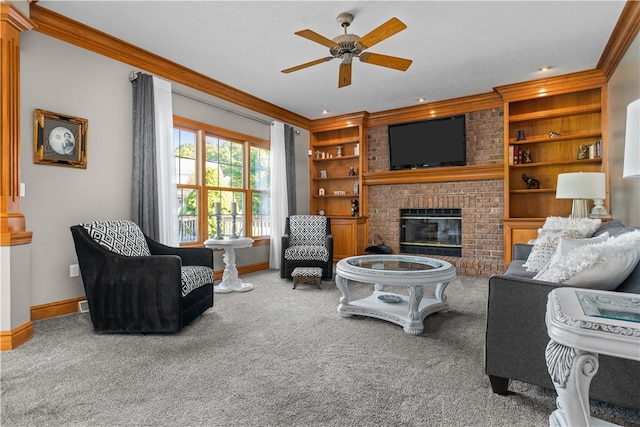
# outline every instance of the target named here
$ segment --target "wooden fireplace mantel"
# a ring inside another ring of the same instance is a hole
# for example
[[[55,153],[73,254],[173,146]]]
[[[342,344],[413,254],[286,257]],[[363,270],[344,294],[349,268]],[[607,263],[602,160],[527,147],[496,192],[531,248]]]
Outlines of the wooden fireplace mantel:
[[[369,172],[363,173],[363,185],[407,184],[416,183],[442,182],[461,181],[473,181],[495,179],[504,179],[504,166],[501,164],[487,164],[485,165],[477,165],[425,168],[419,169],[387,171],[379,172]]]

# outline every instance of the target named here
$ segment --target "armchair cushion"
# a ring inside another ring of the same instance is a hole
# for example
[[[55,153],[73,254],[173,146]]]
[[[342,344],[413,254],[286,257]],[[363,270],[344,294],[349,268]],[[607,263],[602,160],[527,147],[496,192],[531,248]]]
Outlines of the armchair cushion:
[[[294,215],[290,217],[290,230],[289,234],[291,246],[325,246],[327,232],[326,231],[327,227],[326,218],[322,216],[308,215]]]
[[[82,224],[92,238],[99,244],[112,252],[125,256],[150,256],[151,254],[144,235],[138,225],[131,221],[125,220],[111,220],[109,221],[95,222]]]
[[[193,290],[199,287],[213,282],[214,270],[207,266],[181,266],[181,283],[182,295],[183,297]]]
[[[325,246],[291,246],[293,247],[286,248],[284,252],[284,258],[287,260],[321,260],[325,262],[329,261],[329,253]]]

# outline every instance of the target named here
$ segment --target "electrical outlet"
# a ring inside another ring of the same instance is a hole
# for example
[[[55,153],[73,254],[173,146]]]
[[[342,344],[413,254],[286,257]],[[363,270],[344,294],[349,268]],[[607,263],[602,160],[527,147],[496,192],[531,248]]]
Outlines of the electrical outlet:
[[[89,308],[87,300],[83,300],[78,302],[78,306],[80,314],[81,313],[85,313],[89,311]]]
[[[80,274],[80,269],[78,264],[73,264],[69,266],[69,271],[70,277],[78,277]]]

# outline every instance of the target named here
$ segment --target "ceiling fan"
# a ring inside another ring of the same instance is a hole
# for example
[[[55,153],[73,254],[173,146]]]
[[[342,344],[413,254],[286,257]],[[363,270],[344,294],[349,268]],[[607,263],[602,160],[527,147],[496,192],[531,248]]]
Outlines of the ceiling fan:
[[[368,48],[382,41],[407,28],[405,24],[395,17],[382,24],[362,37],[347,33],[347,29],[355,17],[349,13],[342,13],[336,18],[344,29],[344,34],[338,36],[331,40],[309,29],[302,30],[295,33],[297,35],[328,47],[331,55],[329,56],[286,69],[282,70],[283,74],[293,72],[337,58],[341,60],[339,71],[339,78],[338,87],[342,88],[351,84],[352,66],[353,58],[358,57],[362,62],[398,70],[406,71],[411,64],[412,60],[368,52],[363,52]]]

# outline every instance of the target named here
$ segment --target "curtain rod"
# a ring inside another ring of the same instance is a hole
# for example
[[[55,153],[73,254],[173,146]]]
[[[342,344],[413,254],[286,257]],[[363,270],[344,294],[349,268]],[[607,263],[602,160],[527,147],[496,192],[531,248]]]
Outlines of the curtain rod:
[[[262,124],[270,126],[271,122],[251,115],[249,114],[238,111],[198,98],[176,90],[172,86],[172,93],[179,95],[184,97],[201,103],[221,110],[236,115],[258,122]],[[140,72],[132,71],[129,76],[129,80],[132,82],[137,79]]]
[[[176,90],[172,88],[172,92],[176,94],[184,97],[218,109],[223,111],[243,117],[260,123],[269,126],[271,125],[271,121],[267,121],[267,120],[256,117],[249,114],[234,110],[227,107],[210,102],[187,94]]]

